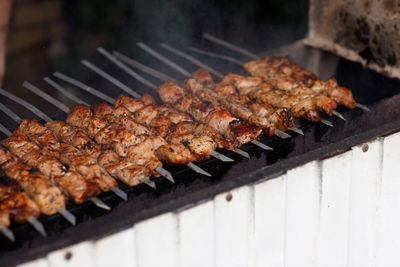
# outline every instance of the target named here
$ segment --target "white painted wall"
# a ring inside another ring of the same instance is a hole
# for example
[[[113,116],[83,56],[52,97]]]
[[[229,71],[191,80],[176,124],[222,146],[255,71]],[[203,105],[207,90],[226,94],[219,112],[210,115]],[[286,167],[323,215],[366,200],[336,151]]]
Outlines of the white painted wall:
[[[158,216],[138,223],[129,229],[94,242],[88,241],[50,253],[47,257],[21,265],[26,267],[93,266],[133,266],[137,267],[152,266],[175,267],[182,266],[297,266],[339,266],[400,266],[400,218],[399,214],[400,200],[400,133],[389,136],[354,147],[348,152],[326,159],[309,163],[291,170],[279,177],[245,186],[220,194],[209,200],[187,209]],[[70,252],[73,256],[67,261],[65,255]]]

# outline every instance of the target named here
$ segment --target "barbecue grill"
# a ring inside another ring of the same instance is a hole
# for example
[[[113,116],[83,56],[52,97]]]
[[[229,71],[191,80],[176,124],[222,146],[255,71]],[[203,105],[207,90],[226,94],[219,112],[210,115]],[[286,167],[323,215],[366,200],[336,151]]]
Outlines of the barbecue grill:
[[[177,75],[163,78],[181,82],[183,77],[200,67],[211,68],[214,79],[229,72],[245,74],[238,59],[246,61],[270,55],[284,55],[326,80],[333,74],[342,86],[350,88],[361,108],[354,109],[338,108],[338,116],[324,117],[325,123],[295,122],[305,135],[290,131],[291,137],[277,136],[261,140],[262,145],[248,143],[239,148],[250,155],[248,159],[239,153],[225,150],[221,153],[236,162],[225,162],[214,158],[201,162],[196,162],[196,166],[211,176],[204,175],[184,166],[162,166],[174,176],[175,184],[163,178],[152,179],[156,186],[155,190],[146,184],[130,187],[119,183],[120,188],[127,194],[128,202],[112,192],[103,193],[97,198],[111,209],[102,209],[89,202],[78,205],[70,203],[65,208],[76,217],[76,225],[72,225],[59,214],[38,218],[47,233],[45,238],[29,224],[14,224],[10,227],[16,238],[14,243],[0,236],[0,260],[5,266],[30,261],[27,266],[52,265],[123,265],[155,266],[162,265],[212,265],[223,266],[268,265],[365,265],[371,262],[384,266],[400,262],[395,249],[398,235],[396,209],[398,183],[396,179],[397,144],[400,140],[397,133],[400,128],[399,112],[398,80],[379,74],[340,52],[341,57],[309,46],[319,46],[321,38],[311,34],[308,38],[274,50],[255,55],[244,48],[235,47],[212,35],[203,35],[212,47],[224,47],[214,54],[200,46],[191,49],[165,44],[159,47],[152,47],[140,42],[140,47],[149,52],[149,57],[160,55],[176,60],[166,62]],[[99,54],[81,62],[93,72],[87,82],[68,91],[86,103],[95,104],[109,97],[115,99],[120,94],[148,93],[158,98],[154,87],[162,83],[164,72],[160,73],[136,63],[123,50],[113,54],[99,48]],[[50,78],[63,88],[72,83],[65,74],[59,72]],[[66,111],[59,108],[55,114],[45,114],[55,120],[66,120]],[[53,96],[56,91],[53,84],[37,88]],[[12,131],[15,124],[1,111],[1,118]],[[322,4],[311,2],[311,13]],[[77,101],[62,101],[68,109]],[[16,113],[15,102],[4,101]],[[98,89],[104,96],[89,94]],[[121,62],[128,70],[121,69],[115,62]],[[36,86],[26,83],[24,85],[34,91]],[[334,40],[325,39],[323,43],[332,45]],[[80,89],[89,89],[86,93],[76,94]],[[47,118],[36,117],[41,123]],[[54,97],[60,99],[64,93]]]

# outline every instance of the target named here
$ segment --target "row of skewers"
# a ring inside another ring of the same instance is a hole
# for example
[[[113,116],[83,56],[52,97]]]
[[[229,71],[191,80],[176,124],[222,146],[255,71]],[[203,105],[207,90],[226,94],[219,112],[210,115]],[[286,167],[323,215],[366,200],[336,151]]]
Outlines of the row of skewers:
[[[75,225],[75,216],[66,210],[66,200],[70,199],[77,205],[89,200],[100,208],[110,209],[107,205],[96,197],[102,192],[111,191],[123,199],[127,199],[126,193],[119,189],[117,179],[131,187],[143,183],[155,188],[155,183],[150,178],[163,176],[173,182],[173,177],[161,164],[186,165],[200,174],[211,175],[193,163],[214,157],[222,161],[234,161],[215,150],[225,149],[249,158],[248,153],[239,148],[243,145],[250,142],[266,150],[273,149],[259,141],[261,136],[270,137],[275,134],[283,138],[290,137],[285,131],[302,132],[295,125],[295,118],[302,118],[314,122],[322,121],[319,111],[332,115],[338,104],[353,108],[356,104],[349,90],[339,86],[333,78],[325,82],[284,58],[268,58],[246,63],[244,67],[252,76],[229,74],[218,83],[214,82],[209,72],[203,69],[198,70],[181,86],[177,82],[169,81],[157,87],[140,77],[143,81],[156,90],[164,104],[158,106],[153,97],[147,94],[140,95],[104,71],[87,61],[82,61],[85,65],[136,98],[121,95],[116,100],[61,73],[56,72],[55,76],[103,99],[110,104],[101,103],[91,107],[82,100],[71,94],[48,77],[44,79],[53,87],[79,104],[70,108],[26,81],[23,86],[52,103],[68,114],[66,121],[54,121],[31,104],[1,89],[0,94],[6,96],[30,109],[47,123],[43,124],[33,120],[23,120],[8,108],[1,104],[0,109],[21,124],[12,134],[5,128],[3,132],[11,136],[1,142],[4,147],[0,149],[0,169],[14,183],[0,186],[0,231],[11,240],[15,239],[9,228],[11,218],[18,223],[30,222],[41,234],[45,235],[44,227],[37,219],[40,214],[49,215],[59,213]],[[137,74],[120,60],[103,49],[98,49],[102,54],[137,79]]]

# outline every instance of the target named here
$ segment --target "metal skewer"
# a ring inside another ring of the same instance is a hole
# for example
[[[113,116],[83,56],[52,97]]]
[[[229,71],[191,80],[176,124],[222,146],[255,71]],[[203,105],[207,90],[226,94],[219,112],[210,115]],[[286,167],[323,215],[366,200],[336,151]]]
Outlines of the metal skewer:
[[[77,224],[76,223],[76,217],[70,212],[64,208],[60,208],[57,210],[60,215],[61,215],[68,221],[73,225]]]
[[[34,106],[26,101],[0,88],[0,94],[14,101],[23,106],[31,111],[36,115],[42,119],[46,121],[52,121],[52,119],[38,109]]]
[[[92,197],[91,199],[90,197],[90,201],[95,205],[100,208],[107,210],[111,210],[111,207],[104,203],[103,201],[96,197]]]
[[[43,236],[46,237],[47,235],[44,227],[42,223],[37,219],[33,217],[29,217],[31,218],[28,218],[28,222]]]
[[[181,57],[182,57],[196,65],[204,69],[205,69],[216,76],[220,78],[223,78],[224,75],[221,73],[215,70],[209,66],[205,64],[204,63],[188,54],[178,50],[179,49],[176,49],[167,44],[163,43],[160,46],[167,50]]]
[[[247,50],[237,46],[218,38],[207,33],[206,33],[202,35],[203,38],[207,40],[225,47],[233,51],[235,51],[256,60],[260,58],[256,55]]]
[[[145,79],[140,75],[135,72],[118,59],[101,47],[99,47],[98,49],[97,47],[97,51],[115,64],[137,80],[145,85],[149,87],[156,87],[156,85]],[[136,92],[132,90],[128,87],[127,86],[123,86],[121,82],[122,86],[126,92],[133,96],[140,99],[140,95]],[[92,68],[96,69],[96,67],[92,65]],[[104,71],[103,75],[108,75]],[[102,71],[99,68],[98,71]]]
[[[51,79],[49,77],[45,77],[44,80],[45,81],[51,86],[55,89],[59,91],[59,92],[63,94],[70,99],[79,104],[81,104],[89,106],[90,104],[87,103],[81,99],[77,97]]]
[[[220,54],[218,54],[206,51],[193,47],[188,47],[189,50],[197,53],[202,55],[206,55],[211,57],[223,59],[223,60],[231,62],[236,64],[241,65],[245,64],[245,62],[238,60],[235,58],[228,56]]]
[[[96,66],[86,61],[88,63],[87,65],[90,69],[94,71],[103,77],[122,89],[120,86],[127,87],[127,86],[110,75],[106,73],[102,70]],[[215,151],[213,151],[210,155],[222,161],[227,162],[232,162],[235,161]],[[114,57],[106,51],[103,48],[101,53],[111,60],[110,57],[113,57],[112,63],[113,62],[120,61]],[[131,73],[125,69],[129,69],[130,68],[126,66],[122,68],[125,72],[126,70],[129,75]],[[149,88],[156,89],[156,85],[152,86]],[[141,77],[141,79],[145,80],[145,78]],[[119,63],[118,66],[122,66]]]
[[[332,123],[331,122],[324,119],[323,118],[320,122],[330,127],[334,127]]]
[[[143,64],[118,52],[114,51],[113,50],[113,55],[126,64],[132,67],[140,70],[147,74],[151,75],[154,77],[159,77],[161,80],[166,81],[172,81],[178,84],[182,83],[181,82],[163,73],[159,72],[158,71]]]
[[[12,135],[12,132],[2,124],[0,122],[0,131],[4,133],[5,135],[9,137],[10,136]]]
[[[155,190],[157,189],[155,182],[151,180],[147,177],[143,177],[138,180],[141,181],[143,183],[144,183]],[[175,181],[172,182],[175,183]],[[168,177],[167,179],[169,180]]]
[[[190,77],[191,75],[189,72],[175,63],[162,55],[149,47],[145,44],[141,42],[138,42],[137,45],[138,46],[150,54],[164,63],[168,65],[179,72],[183,75],[187,77]]]
[[[109,96],[108,96],[97,90],[84,84],[77,80],[70,77],[59,72],[54,72],[53,75],[58,78],[81,89],[105,101],[111,104],[114,104],[115,100]]]
[[[190,162],[190,163],[187,164],[187,166],[196,172],[203,175],[211,177],[212,175],[207,172],[201,168],[194,164]]]
[[[15,242],[15,236],[13,232],[8,228],[7,227],[2,225],[1,227],[0,225],[0,230],[4,236],[12,242]]]
[[[359,103],[355,103],[355,106],[365,111],[370,112],[371,110],[365,105]]]
[[[342,114],[334,110],[333,109],[332,114],[345,121],[346,121],[346,120]]]

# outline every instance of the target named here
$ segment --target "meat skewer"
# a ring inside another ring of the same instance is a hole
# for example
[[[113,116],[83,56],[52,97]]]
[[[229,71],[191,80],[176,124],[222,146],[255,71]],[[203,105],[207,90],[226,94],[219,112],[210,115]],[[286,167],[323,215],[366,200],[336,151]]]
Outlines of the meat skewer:
[[[12,155],[11,153],[0,148],[0,152],[1,162],[0,161],[1,168],[6,174],[10,178],[18,182],[23,191],[37,203],[42,214],[51,215],[58,213],[61,215],[73,225],[77,222],[75,216],[65,209],[65,199],[61,190],[56,186],[53,183],[50,179],[46,178],[44,174],[40,172],[31,170],[33,169],[31,165],[26,164],[17,156]],[[13,142],[15,135],[2,141],[6,142],[5,146],[10,146],[10,150],[22,152],[24,149],[28,149],[32,146],[27,146],[24,148],[14,148],[11,142]],[[60,180],[54,177],[54,181],[60,181]],[[27,158],[25,153],[25,158]]]
[[[283,57],[274,57],[268,56],[265,58],[260,60],[256,60],[248,62],[243,65],[244,69],[254,76],[262,78],[267,82],[271,82],[275,86],[282,85],[278,87],[283,90],[291,90],[299,87],[305,90],[311,90],[317,94],[326,96],[334,100],[337,104],[346,106],[351,109],[355,108],[355,101],[350,90],[347,89],[338,85],[336,80],[333,76],[326,82],[321,81],[312,73],[296,65],[288,59]],[[274,84],[277,80],[284,80],[286,83]]]
[[[90,62],[85,61],[82,63],[88,63],[83,65],[87,66],[90,69],[106,79],[113,83],[119,87],[124,90],[125,85],[113,77],[106,73],[102,70],[90,63]],[[118,66],[122,67],[125,71],[126,69],[128,73],[130,73],[129,68],[125,66],[122,62],[120,62],[114,57],[103,49],[102,51],[100,48],[101,53],[114,62],[119,62]],[[210,151],[210,155],[222,161],[233,161],[233,160],[215,151]],[[248,157],[250,156],[245,152],[235,148],[235,152],[243,156]],[[202,169],[196,166],[191,162],[190,164],[189,162],[189,167],[193,169],[194,166],[197,172]],[[203,170],[201,173],[205,173]],[[121,84],[123,85],[121,88]]]
[[[37,219],[40,215],[40,210],[36,203],[24,193],[19,191],[19,187],[10,186],[6,185],[0,185],[0,230],[10,241],[14,242],[15,238],[14,233],[8,228],[10,225],[10,219],[18,223],[30,223],[41,235],[46,236],[46,232],[44,227],[42,223]]]
[[[191,78],[187,81],[186,88],[203,100],[210,102],[216,107],[221,105],[232,113],[233,115],[260,127],[263,128],[267,136],[272,136],[278,127],[286,131],[294,125],[294,121],[287,109],[273,109],[272,107],[251,102],[250,100],[245,97],[241,97],[235,94],[235,88],[232,86],[221,83],[222,84],[215,84],[211,76],[206,70],[200,69],[193,74]]]
[[[89,200],[98,207],[108,210],[112,209],[106,204],[95,196],[92,196]],[[91,186],[84,181],[81,181],[81,179],[79,179],[80,175],[73,175],[69,174],[70,177],[74,177],[76,183],[80,182],[79,183],[81,187],[89,186],[90,189],[91,187],[93,191],[93,186]],[[10,113],[4,110],[3,110],[8,116],[12,117],[16,117],[17,116],[14,112]],[[17,103],[23,103],[20,98],[13,95],[12,95]],[[11,131],[10,134],[7,136],[11,136],[12,135]],[[77,200],[77,198],[74,199]]]
[[[93,94],[97,96],[99,96],[104,100],[106,100],[112,104],[116,101],[115,100],[108,96],[72,78],[66,75],[57,72],[54,75],[62,80],[67,82]],[[173,178],[170,172],[160,166],[156,168],[156,171],[161,175],[173,182]],[[58,87],[60,92],[65,93],[67,93],[67,91],[59,85],[53,81],[50,80],[50,79],[46,79],[51,81],[50,85]],[[155,185],[151,180],[143,178],[143,182],[154,188],[156,186]],[[112,102],[110,101],[108,100],[112,100]]]
[[[171,52],[188,60],[198,66],[209,71],[210,72],[216,75],[218,77],[222,79],[223,75],[219,73],[215,73],[209,70],[213,70],[212,68],[203,63],[189,55],[170,46],[166,44],[161,44],[161,46]],[[283,139],[291,137],[291,136],[277,128],[273,131],[275,135]],[[290,128],[289,129],[299,134],[304,135],[304,134],[301,129],[294,127],[294,121]],[[235,99],[230,98],[227,102],[226,100],[225,103],[230,104]],[[241,110],[249,108],[247,107],[241,107]],[[246,118],[241,118],[246,120],[248,119]],[[241,106],[244,103],[240,103]],[[254,103],[250,105],[254,106]],[[234,115],[238,116],[240,115],[236,114]],[[288,131],[288,128],[284,129]],[[227,106],[224,107],[229,109]],[[238,103],[234,104],[237,105]],[[239,101],[242,102],[244,101]],[[251,112],[246,112],[249,113]]]
[[[195,167],[198,167],[194,165],[195,164],[189,163],[190,164],[192,168],[196,168],[196,170],[194,171],[200,172],[201,174],[210,175],[201,169]],[[222,160],[227,161],[232,161],[232,160],[222,155],[219,156]],[[106,108],[107,111],[107,106],[103,106],[106,104],[102,104],[100,105],[99,106],[99,107],[102,106]],[[96,109],[96,105],[95,107],[95,111],[96,110],[98,110],[98,108]],[[117,121],[113,121],[115,124],[115,122],[118,123]],[[127,113],[129,113],[129,111],[124,112]],[[109,116],[108,118],[110,118]],[[176,150],[176,147],[175,148]]]
[[[203,158],[211,155],[223,161],[232,162],[233,160],[225,156],[214,151],[215,147],[224,148],[226,142],[219,134],[210,127],[206,125],[194,122],[187,114],[178,111],[172,107],[164,105],[160,106],[156,106],[154,100],[151,96],[144,94],[142,98],[148,97],[148,101],[142,101],[142,99],[135,99],[122,95],[118,98],[114,106],[116,110],[121,109],[132,113],[132,117],[140,123],[149,127],[156,132],[168,142],[174,144],[182,144],[188,147],[191,152]],[[165,158],[158,150],[158,154]],[[162,148],[166,150],[167,146]]]
[[[20,187],[12,182],[6,181],[6,183],[2,182],[0,185],[0,230],[4,236],[12,242],[15,242],[15,236],[13,232],[9,229],[10,225],[10,212],[2,209],[2,201],[9,197],[14,195],[20,192]],[[3,180],[3,178],[0,179]]]
[[[113,161],[112,166],[108,164],[104,166],[108,168],[112,168],[114,174],[130,186],[133,186],[137,184],[136,180],[136,176],[144,173],[135,168],[133,162],[127,161],[125,163],[117,165],[115,156],[113,156]],[[54,98],[42,91],[38,88],[30,84],[25,82],[23,85],[36,88],[32,91],[40,96],[46,96],[43,98],[47,100],[51,103],[56,103],[52,99]],[[160,166],[157,166],[155,169],[157,173],[162,175],[172,182],[174,182],[171,173]],[[145,183],[154,188],[155,188],[155,183],[145,177],[140,177],[139,180]],[[128,163],[127,169],[121,169]],[[65,111],[71,111],[67,106]],[[131,172],[127,178],[127,175],[130,170]],[[106,154],[110,155],[111,151]],[[127,155],[119,155],[124,157]],[[104,164],[104,157],[102,162]],[[147,173],[149,172],[144,172]]]
[[[60,154],[56,156],[67,165],[71,165],[86,179],[94,182],[104,191],[112,191],[122,199],[127,200],[127,194],[118,188],[116,182],[103,167],[97,164],[97,158],[92,157],[91,155],[83,152],[69,145],[64,144],[60,144]],[[130,166],[126,166],[123,172],[121,172],[121,169],[115,170],[114,175],[118,178],[126,183],[130,186],[137,185],[137,180],[133,174],[133,170]],[[35,135],[47,133],[49,137],[51,137],[49,141],[55,143],[59,141],[50,130],[41,125],[36,122],[31,121],[30,123],[36,131]],[[56,103],[56,99],[54,99],[29,83],[25,82],[23,86],[32,89],[32,91],[40,96],[47,96],[44,98],[52,103]],[[69,111],[69,108],[65,106],[63,111]],[[135,170],[136,175],[142,174]],[[128,177],[122,173],[127,174],[129,173],[129,177]],[[46,142],[45,142],[40,145],[46,145]],[[125,166],[123,164],[120,168]]]
[[[165,44],[162,44],[161,46],[178,55],[187,59],[193,63],[201,67],[205,67],[205,69],[207,69],[215,73],[217,77],[222,77],[222,74],[221,74],[198,60],[192,57]],[[144,44],[141,45],[144,47],[146,47],[145,51],[150,53],[151,55],[156,57],[157,58],[162,57],[159,53],[153,50]],[[279,137],[283,139],[289,138],[291,137],[290,135],[279,130],[277,130],[273,133],[275,134]],[[252,143],[258,146],[263,149],[268,150],[273,150],[273,149],[260,142],[256,140],[253,140]],[[176,64],[171,61],[171,62],[170,66],[174,68],[179,72],[189,78],[190,76],[191,75],[186,75],[187,71],[183,72],[180,69],[182,68],[175,68]],[[303,134],[303,133],[300,129],[294,128],[293,131]],[[165,58],[162,60],[166,61],[170,61],[171,60]]]
[[[24,86],[33,92],[42,97],[49,102],[53,104],[58,102],[57,101],[57,100],[50,96],[45,93],[38,88],[26,82],[24,82]],[[161,171],[166,177],[166,178],[173,182],[174,182],[171,174],[167,171],[161,167],[156,167],[156,171],[160,173]],[[126,178],[125,174],[124,176],[116,176],[119,177],[119,178],[130,186],[132,186],[137,185],[132,183],[133,177],[129,178],[131,179],[126,179]],[[154,183],[153,183],[147,179],[142,177],[140,180],[143,180],[154,188]],[[70,112],[70,108],[65,106],[61,109],[65,112],[68,113]],[[117,192],[121,194],[122,193],[118,188]],[[123,192],[124,194],[125,197],[127,195]],[[59,107],[59,104],[55,106]],[[117,189],[112,189],[113,191]]]
[[[237,140],[234,141],[238,141],[240,142],[236,145],[239,145],[247,139],[254,140],[254,136],[250,137],[252,134],[256,136],[257,136],[261,133],[261,129],[257,129],[253,127],[247,127],[250,125],[246,125],[241,122],[237,121],[239,123],[233,123],[230,127],[232,126],[233,132],[232,130],[229,134],[231,135],[230,138],[234,135],[236,135]],[[111,55],[103,51],[102,55],[104,55],[112,61],[118,60]],[[210,116],[214,118],[214,120],[219,120],[216,118],[222,114],[217,114],[221,112],[220,111],[216,111],[216,113],[215,113]],[[255,142],[256,145],[260,144],[263,149],[265,148],[265,145],[258,142]],[[97,70],[91,69],[96,72],[101,75]],[[243,132],[235,132],[235,130],[238,130]],[[230,119],[231,122],[237,119]],[[240,153],[241,154],[236,148],[236,153]],[[226,111],[220,110],[224,113]],[[225,132],[226,135],[229,132]],[[106,76],[102,76],[105,77],[106,79]],[[231,141],[233,141],[232,138]]]
[[[271,84],[278,89],[300,97],[305,96],[312,99],[315,107],[326,112],[329,115],[334,115],[344,120],[346,119],[339,113],[333,110],[338,105],[345,105],[351,109],[355,108],[355,102],[350,90],[338,86],[335,78],[333,77],[325,83],[317,79],[314,75],[309,72],[304,70],[293,64],[284,58],[277,58],[267,57],[262,60],[256,60],[248,62],[242,66],[253,76],[259,77],[264,81]]]
[[[129,68],[113,56],[103,49],[99,49],[99,52],[102,54],[111,61],[115,63],[119,62],[116,64],[129,74]],[[107,78],[110,75],[103,75],[104,73],[105,72],[96,67],[95,69],[88,67],[92,70],[108,80],[118,86],[118,83],[113,82],[117,79],[111,77],[111,79]],[[233,150],[226,147],[229,150],[231,150],[240,155],[248,158],[250,157],[247,152],[244,151],[236,147]],[[268,150],[272,150],[273,149],[255,140],[251,142],[259,146],[260,148]],[[171,62],[172,66],[175,63]],[[156,88],[150,87],[154,89]]]
[[[259,60],[260,58],[256,55],[244,49],[225,41],[218,38],[209,34],[203,34],[203,38],[204,38],[214,43],[218,44],[231,50],[242,54],[254,60]],[[362,104],[358,103],[354,101],[355,108],[356,107],[357,107],[366,111],[370,111],[369,108]],[[243,64],[242,62],[238,62],[230,61],[240,65],[244,65]],[[205,51],[200,51],[204,54]],[[209,54],[209,56],[213,56],[211,55]],[[222,58],[224,57],[219,57]]]
[[[282,90],[277,90],[270,84],[263,82],[261,78],[248,76],[243,76],[230,73],[221,81],[222,83],[231,84],[235,86],[239,95],[248,97],[258,102],[258,103],[270,105],[275,107],[286,108],[290,109],[292,114],[296,118],[303,118],[312,122],[321,122],[333,128],[333,126],[330,122],[321,118],[315,103],[317,100],[311,97],[305,96],[299,96],[288,93]],[[324,106],[324,100],[321,100],[321,106]],[[326,106],[329,111],[330,105],[328,103]]]

